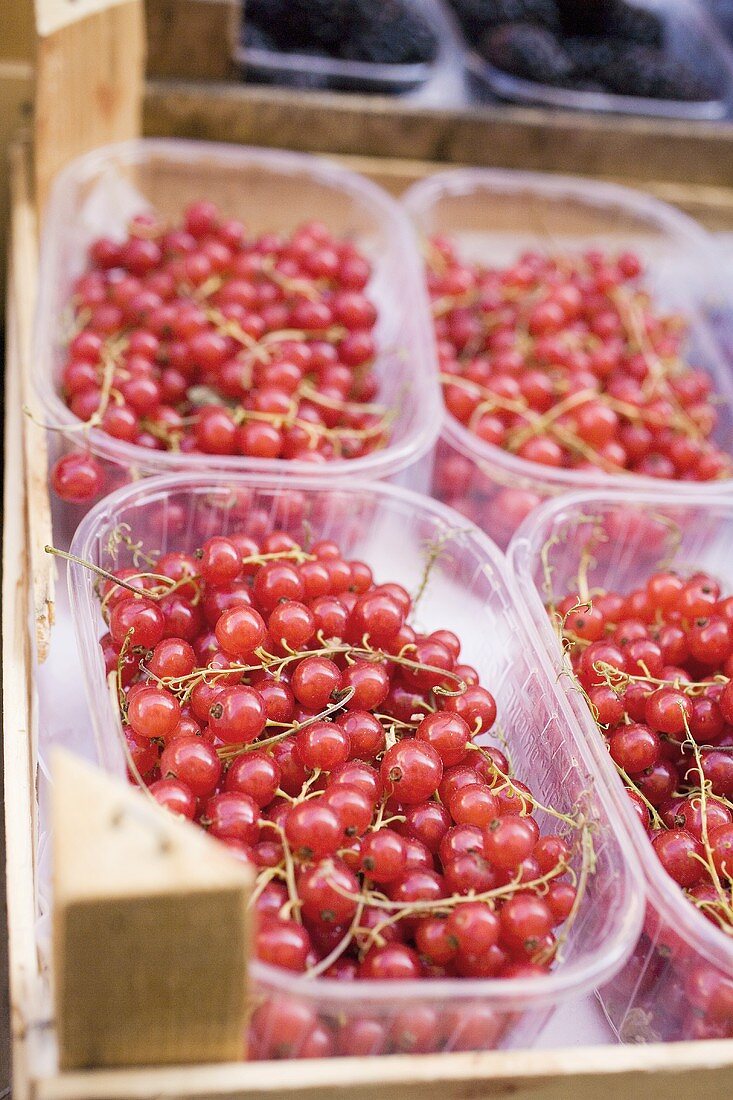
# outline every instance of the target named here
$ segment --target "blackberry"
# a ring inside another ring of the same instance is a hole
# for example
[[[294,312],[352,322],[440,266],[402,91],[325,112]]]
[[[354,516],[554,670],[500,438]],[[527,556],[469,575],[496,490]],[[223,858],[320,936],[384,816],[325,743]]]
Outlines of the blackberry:
[[[659,49],[663,46],[664,34],[663,20],[653,11],[627,3],[623,0],[612,0],[605,19],[606,32],[610,35],[640,45]]]
[[[245,33],[247,24],[255,24],[259,27],[264,28],[272,20],[279,18],[285,9],[285,5],[284,0],[247,0],[246,10]]]
[[[534,23],[553,31],[561,29],[557,3],[553,0],[449,0],[467,37],[472,40],[476,40],[492,27],[510,23]]]
[[[347,10],[350,4],[344,0],[247,0],[247,21],[251,20],[276,42],[278,49],[287,52],[321,52],[330,54],[336,51],[345,33]]]
[[[434,60],[437,54],[437,43],[434,35],[425,22],[406,8],[397,0],[381,0],[377,5],[371,0],[351,0],[347,33],[341,44],[340,55],[345,59],[377,63],[398,64],[428,62]]]
[[[555,37],[544,28],[528,23],[506,25],[492,30],[480,41],[479,51],[484,58],[499,69],[527,80],[561,86],[572,74],[573,69],[572,62]]]
[[[596,36],[605,34],[607,30],[607,16],[610,5],[615,0],[557,0],[562,29],[565,34],[571,36]]]
[[[595,75],[600,80],[614,93],[647,98],[688,101],[705,101],[715,98],[715,92],[706,80],[698,76],[682,63],[665,56],[661,51],[646,47],[626,44],[623,55],[599,69]]]
[[[571,60],[573,67],[573,74],[575,78],[584,79],[592,79],[607,66],[612,64],[617,60],[622,60],[629,48],[627,43],[615,38],[577,36],[564,39],[563,46]]]

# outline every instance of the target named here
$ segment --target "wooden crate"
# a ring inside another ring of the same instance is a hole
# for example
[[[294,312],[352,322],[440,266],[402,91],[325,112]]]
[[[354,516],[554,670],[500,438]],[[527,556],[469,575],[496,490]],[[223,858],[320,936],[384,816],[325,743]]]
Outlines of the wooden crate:
[[[42,568],[41,546],[50,536],[42,434],[22,415],[21,407],[33,399],[28,388],[37,253],[36,190],[28,148],[17,150],[12,162],[13,214],[7,328],[2,637],[3,704],[9,942],[13,1040],[14,1096],[19,1100],[122,1100],[126,1098],[240,1098],[247,1100],[294,1096],[307,1100],[344,1095],[356,1100],[376,1100],[390,1093],[400,1100],[472,1100],[479,1097],[511,1096],[518,1100],[609,1100],[640,1095],[659,1100],[685,1088],[702,1100],[733,1096],[733,1040],[630,1047],[604,1047],[269,1063],[228,1062],[113,1069],[101,1068],[98,1050],[83,1048],[90,1068],[58,1071],[46,1056],[55,1021],[45,996],[36,945],[36,848],[37,792],[35,655],[41,652],[53,619],[50,573]],[[396,192],[435,166],[427,162],[441,151],[433,122],[424,124],[422,145],[392,105],[374,104],[363,128],[362,153],[374,152],[381,142],[400,159],[353,155],[360,148],[353,118],[340,136],[336,122],[354,109],[340,101],[329,115],[331,96],[308,101],[292,121],[293,97],[255,90],[216,88],[211,96],[152,85],[147,96],[147,126],[154,131],[259,142],[332,149],[349,157],[351,163]],[[490,162],[501,147],[504,163],[515,164],[514,146],[522,146],[523,167],[559,167],[564,132],[558,122],[546,146],[539,141],[537,113],[508,110],[465,122],[484,143],[472,150],[465,136],[449,144],[450,120],[442,120],[443,159]],[[716,159],[731,139],[702,130],[697,142],[678,134],[675,140],[695,165],[693,186],[683,182],[673,158],[664,177],[660,146],[653,172],[681,191],[713,222],[727,218],[729,191]],[[134,96],[87,127],[72,125],[48,146],[43,130],[37,130],[36,177],[44,189],[51,171],[81,149],[87,131],[96,142],[134,127]],[[587,154],[576,166],[591,173],[596,149],[598,174],[623,175],[608,151],[614,144],[586,134],[577,138]],[[124,0],[110,25],[102,0],[85,0],[105,32],[106,55],[114,60],[114,19],[123,18],[134,33],[140,12]],[[306,121],[319,118],[319,99],[329,120],[329,138],[322,130],[306,135]],[[625,127],[626,140],[644,145],[643,126]],[[127,1044],[124,1057],[141,1062],[144,1055]],[[88,32],[78,28],[65,36],[81,42]],[[114,913],[114,898],[103,896],[106,913]],[[213,122],[212,102],[226,105]],[[84,968],[84,954],[72,957],[75,966]],[[174,125],[172,94],[180,112]],[[135,1021],[136,1005],[130,1002],[128,1016]],[[645,183],[656,186],[660,181],[650,174]],[[97,968],[98,981],[107,980],[103,968]],[[155,891],[142,895],[153,904]],[[400,129],[406,139],[398,151]],[[246,120],[238,113],[247,104]]]
[[[23,451],[22,394],[28,363],[29,303],[33,296],[35,241],[28,161],[18,155],[14,168],[14,228],[6,390],[5,488],[5,538],[3,562],[3,657],[8,895],[15,1081],[13,1095],[20,1100],[121,1100],[125,1098],[240,1098],[247,1100],[292,1096],[307,1098],[346,1095],[355,1100],[376,1100],[391,1091],[400,1100],[468,1100],[480,1097],[510,1096],[519,1100],[607,1100],[644,1094],[651,1100],[662,1100],[673,1090],[692,1089],[699,1100],[716,1100],[733,1094],[733,1041],[621,1047],[388,1057],[359,1060],[338,1059],[296,1063],[231,1063],[160,1068],[100,1069],[60,1072],[44,1071],[37,1061],[38,1039],[52,1024],[37,995],[41,980],[34,937],[34,839],[36,766],[29,732],[33,726],[34,703],[30,638],[26,620],[32,594],[29,526],[24,476],[29,458]]]

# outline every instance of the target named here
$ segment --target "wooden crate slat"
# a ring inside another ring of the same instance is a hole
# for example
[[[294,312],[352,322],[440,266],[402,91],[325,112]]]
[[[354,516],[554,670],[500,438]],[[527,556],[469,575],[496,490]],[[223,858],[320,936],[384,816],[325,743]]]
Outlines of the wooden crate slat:
[[[28,146],[16,144],[11,151],[11,171],[14,184],[13,225],[13,251],[10,277],[13,285],[13,303],[16,320],[18,345],[17,351],[23,407],[27,412],[22,422],[24,447],[28,534],[28,550],[32,584],[32,618],[35,628],[35,654],[41,663],[47,655],[54,614],[54,562],[44,550],[45,545],[53,542],[50,502],[48,484],[48,457],[47,436],[41,425],[41,416],[30,378],[33,320],[37,294],[38,270],[37,229],[36,215],[27,173]]]
[[[29,334],[21,329],[27,318],[16,306],[14,276],[17,250],[25,248],[27,242],[21,240],[22,219],[14,220],[9,262],[10,272],[6,329],[5,402],[2,611],[2,684],[4,780],[10,1005],[14,1096],[21,1100],[29,1093],[30,1066],[27,1060],[27,1039],[35,1004],[39,970],[35,935],[36,771],[33,732],[35,707],[30,672],[32,660],[28,620],[30,593],[30,563],[27,549],[25,475],[22,412],[22,348]],[[13,207],[16,201],[19,171],[30,172],[27,161],[20,160],[13,165]]]
[[[438,109],[431,107],[418,108],[404,100],[377,96],[300,91],[233,83],[202,86],[184,82],[151,81],[147,86],[144,107],[144,129],[147,134],[179,136],[315,151],[502,167],[640,180],[662,180],[689,185],[733,186],[733,125],[597,115],[501,105]]]
[[[274,1097],[298,1096],[299,1100],[324,1100],[346,1095],[351,1100],[383,1100],[388,1096],[398,1100],[478,1100],[485,1097],[510,1097],[514,1100],[626,1100],[643,1096],[645,1100],[666,1100],[688,1088],[696,1100],[720,1100],[733,1095],[733,1041],[626,1047],[604,1047],[557,1051],[530,1050],[471,1054],[400,1056],[187,1068],[64,1076],[38,1082],[37,1100],[171,1100],[180,1096],[192,1100],[270,1100]]]

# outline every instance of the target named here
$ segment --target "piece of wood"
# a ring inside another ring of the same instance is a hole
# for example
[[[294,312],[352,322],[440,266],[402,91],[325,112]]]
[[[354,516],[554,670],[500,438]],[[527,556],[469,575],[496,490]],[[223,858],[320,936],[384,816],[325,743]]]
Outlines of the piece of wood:
[[[56,1024],[60,1063],[63,1070],[93,1067],[230,1061],[243,1055],[246,1019],[249,922],[247,907],[253,874],[201,830],[161,809],[151,796],[93,768],[60,748],[53,757],[52,823],[53,841],[53,947]]]
[[[163,79],[178,78],[206,81],[224,80],[233,75],[235,70],[233,57],[240,35],[242,0],[146,0],[145,5],[148,49],[147,70],[150,76]]]
[[[33,68],[28,60],[0,61],[0,157],[3,165],[7,165],[11,144],[17,137],[22,126],[30,124],[32,116],[33,92]],[[8,247],[7,233],[10,219],[9,215],[10,203],[9,172],[0,171],[0,299],[4,299],[6,267],[5,261]]]
[[[23,421],[28,537],[28,546],[33,592],[31,612],[35,628],[35,650],[37,659],[42,663],[47,655],[54,614],[54,563],[44,549],[53,539],[48,477],[48,458],[47,435],[41,426],[41,415],[30,375],[33,350],[32,337],[38,278],[38,240],[36,216],[27,170],[29,155],[28,146],[18,143],[11,150],[11,172],[14,188],[12,262],[13,297],[23,405],[28,414]]]
[[[500,105],[440,109],[415,105],[395,97],[302,91],[235,83],[211,85],[152,81],[146,88],[144,127],[146,134],[182,136],[312,151],[526,169],[642,181],[659,180],[689,185],[733,186],[733,128],[730,124],[637,118]]]
[[[39,974],[35,935],[36,771],[33,731],[35,710],[31,673],[31,651],[28,624],[30,581],[30,565],[27,547],[22,405],[22,373],[21,348],[28,336],[28,320],[14,299],[15,280],[9,279],[6,326],[4,476],[2,575],[2,693],[4,782],[9,974],[14,1097],[21,1100],[28,1094],[30,1070],[26,1045],[32,1024]],[[10,182],[14,193],[18,183],[16,170]],[[12,271],[15,260],[12,248],[8,260]],[[13,235],[14,244],[19,245],[19,236]]]
[[[4,60],[17,61],[29,61],[33,58],[34,46],[34,11],[33,0],[14,0],[5,7],[3,22],[3,32],[0,38],[0,58]]]
[[[35,129],[34,140],[36,179],[35,193],[39,211],[43,210],[52,179],[69,161],[97,146],[139,135],[144,74],[145,37],[142,0],[36,0],[37,28]]]
[[[722,1100],[733,1095],[733,1041],[722,1041],[649,1046],[607,1047],[557,1051],[536,1050],[465,1054],[381,1057],[270,1063],[133,1072],[64,1075],[38,1084],[37,1100],[155,1100],[228,1098],[232,1100],[270,1100],[296,1096],[301,1100],[324,1100],[346,1096],[351,1100],[462,1100],[503,1097],[519,1100],[634,1100],[668,1100],[689,1090],[696,1100]]]

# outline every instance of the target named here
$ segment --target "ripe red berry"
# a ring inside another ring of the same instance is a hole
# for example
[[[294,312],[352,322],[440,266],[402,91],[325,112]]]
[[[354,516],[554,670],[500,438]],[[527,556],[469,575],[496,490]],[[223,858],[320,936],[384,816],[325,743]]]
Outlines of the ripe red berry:
[[[210,731],[224,742],[248,744],[256,739],[265,727],[266,713],[264,704],[256,689],[243,685],[222,687],[209,709],[208,718]]]
[[[205,806],[202,821],[212,835],[221,838],[234,838],[251,845],[257,840],[259,829],[258,823],[259,807],[250,796],[239,791],[230,790],[219,793],[208,799]]]
[[[298,663],[292,677],[291,686],[296,699],[304,706],[314,712],[322,711],[332,700],[332,696],[342,687],[342,675],[336,664],[332,660],[322,657],[307,657]]]
[[[342,840],[343,831],[338,815],[327,803],[319,798],[295,805],[289,809],[285,821],[285,835],[297,858],[306,861],[314,861],[334,853]]]
[[[537,837],[529,819],[514,815],[496,817],[483,832],[483,844],[485,857],[496,867],[509,870],[515,868],[532,853]]]
[[[85,504],[95,499],[102,491],[104,484],[104,474],[101,464],[91,455],[81,452],[72,452],[58,459],[52,470],[51,480],[54,491],[62,500],[74,504]]]
[[[113,641],[121,647],[127,639],[132,646],[140,646],[150,650],[163,639],[165,622],[162,612],[156,603],[143,597],[131,596],[116,602],[110,613],[109,628]]]
[[[127,715],[130,726],[140,735],[148,738],[165,740],[177,726],[181,716],[180,704],[174,695],[163,689],[151,686],[144,687],[133,695],[129,702]]]
[[[399,802],[409,805],[424,801],[436,791],[442,777],[443,765],[439,755],[431,745],[411,740],[405,740],[394,745],[385,752],[380,767],[380,773],[385,789],[392,791]]]
[[[304,767],[310,770],[318,769],[328,772],[348,760],[350,751],[350,739],[344,728],[338,722],[312,722],[299,730],[296,735],[296,751]]]
[[[217,622],[215,628],[216,638],[223,651],[232,657],[241,660],[246,660],[264,640],[266,635],[266,626],[260,614],[252,607],[245,605],[239,605],[223,612]]]
[[[378,883],[388,883],[394,881],[402,875],[406,869],[406,861],[407,855],[405,842],[393,829],[383,828],[367,835],[361,843],[360,866],[366,875]]]
[[[308,920],[327,924],[344,925],[349,921],[356,911],[359,885],[355,875],[339,859],[329,859],[305,868],[298,878],[298,893],[302,903],[302,915]]]
[[[212,794],[218,783],[221,773],[221,764],[212,745],[200,738],[187,736],[175,739],[168,744],[161,755],[160,770],[162,778],[177,778],[189,788],[200,799]]]
[[[403,944],[388,944],[383,947],[375,947],[370,950],[361,962],[358,973],[359,979],[380,980],[412,980],[420,977],[422,973],[422,968],[419,957],[414,950]]]
[[[422,719],[416,731],[416,738],[429,744],[437,751],[445,767],[451,767],[463,761],[467,755],[467,747],[471,739],[471,731],[465,721],[457,714],[452,714],[444,711],[431,714]]]
[[[258,807],[267,806],[274,798],[280,782],[280,769],[274,757],[264,752],[254,752],[244,753],[233,760],[226,774],[224,786],[227,791],[238,791],[251,797]]]

